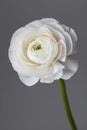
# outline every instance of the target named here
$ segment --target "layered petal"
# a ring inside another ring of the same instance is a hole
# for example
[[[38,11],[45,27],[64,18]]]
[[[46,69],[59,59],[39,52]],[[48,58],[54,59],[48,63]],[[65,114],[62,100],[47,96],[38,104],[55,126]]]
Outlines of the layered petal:
[[[77,36],[74,30],[74,29],[67,27],[69,26],[63,25],[62,25],[65,31],[69,33],[68,34],[71,36],[73,47],[73,53],[72,51],[73,54],[76,53],[77,41]]]
[[[78,62],[75,56],[68,56],[65,63],[65,68],[63,70],[63,74],[62,79],[65,79],[66,80],[72,77],[76,72],[78,68]]]
[[[46,76],[42,78],[41,78],[40,82],[45,83],[51,83],[55,80],[56,80],[60,79],[63,74],[63,72],[60,68],[60,70],[54,74],[50,75],[51,76]]]
[[[51,72],[47,75],[43,76],[40,81],[40,82],[47,83],[51,83],[55,80],[56,80],[60,79],[63,74],[63,71],[64,65],[59,62],[56,62],[53,66]]]
[[[41,18],[43,19],[33,21],[26,25],[25,27],[29,28],[30,27],[36,28],[40,28],[41,26],[46,25],[49,23],[53,23],[51,24],[58,23],[56,24],[60,23],[55,19],[51,18]]]
[[[27,86],[32,86],[36,84],[39,80],[39,78],[32,76],[33,77],[25,76],[24,76],[20,74],[18,74],[21,81]]]
[[[58,32],[63,35],[60,36],[65,37],[61,39],[65,39],[67,50],[67,55],[73,54],[72,53],[73,49],[73,45],[71,37],[68,33],[69,32],[66,32],[60,24],[55,24],[57,23],[51,24],[49,22],[48,26],[54,27],[52,28],[58,31],[60,31]]]

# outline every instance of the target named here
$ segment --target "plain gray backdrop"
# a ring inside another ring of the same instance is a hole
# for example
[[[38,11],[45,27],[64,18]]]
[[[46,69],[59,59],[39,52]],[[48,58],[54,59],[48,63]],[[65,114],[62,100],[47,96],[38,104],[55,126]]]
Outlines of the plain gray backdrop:
[[[52,84],[44,84],[38,83],[32,87],[27,87],[22,84],[17,75],[12,68],[10,63],[8,59],[8,50],[10,42],[11,37],[14,31],[20,27],[25,25],[29,22],[38,19],[42,18],[51,17],[55,18],[64,24],[70,27],[74,28],[77,33],[78,37],[78,52],[79,68],[77,73],[71,79],[66,81],[68,95],[72,111],[74,117],[79,130],[87,130],[87,74],[87,0],[0,0],[0,130],[71,130],[65,114],[65,112],[62,101],[59,84],[57,80]]]

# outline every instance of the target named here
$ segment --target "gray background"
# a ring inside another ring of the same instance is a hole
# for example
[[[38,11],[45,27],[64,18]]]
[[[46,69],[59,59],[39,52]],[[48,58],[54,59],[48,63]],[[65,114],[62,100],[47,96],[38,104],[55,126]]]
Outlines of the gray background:
[[[77,33],[78,37],[78,53],[79,65],[79,69],[75,76],[66,82],[68,95],[74,117],[77,124],[79,130],[87,130],[87,94],[87,60],[86,56],[87,52],[87,0],[0,0],[0,130],[70,130],[70,129],[65,113],[61,97],[60,89],[59,86],[58,81],[56,81],[52,84],[44,84],[38,83],[33,87],[28,87],[24,86],[18,78],[17,74],[14,72],[8,59],[8,49],[11,36],[15,30],[33,20],[46,17],[51,17],[55,18],[66,25],[67,25],[75,29]]]

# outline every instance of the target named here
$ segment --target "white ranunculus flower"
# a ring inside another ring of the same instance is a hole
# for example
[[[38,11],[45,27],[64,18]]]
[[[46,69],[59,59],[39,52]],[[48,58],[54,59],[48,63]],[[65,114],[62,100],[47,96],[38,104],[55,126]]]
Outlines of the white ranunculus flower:
[[[25,85],[30,86],[34,85],[35,84],[40,80],[40,82],[47,83],[52,83],[53,81],[61,78],[66,80],[67,79],[71,78],[77,70],[78,66],[78,63],[75,58],[76,46],[77,37],[75,32],[73,29],[61,24],[56,20],[52,18],[45,18],[43,19],[34,21],[28,24],[24,27],[22,27],[16,31],[13,35],[10,43],[9,52],[9,58],[15,71],[18,73],[20,79]]]

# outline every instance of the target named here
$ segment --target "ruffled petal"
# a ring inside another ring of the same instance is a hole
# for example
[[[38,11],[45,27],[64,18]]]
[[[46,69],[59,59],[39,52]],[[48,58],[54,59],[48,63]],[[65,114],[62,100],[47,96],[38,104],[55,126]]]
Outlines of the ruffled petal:
[[[66,45],[66,44],[64,40],[60,40],[60,42],[59,42],[62,46],[62,52],[61,56],[59,60],[63,62],[65,62],[67,54]]]
[[[8,56],[11,62],[11,63],[15,64],[16,61],[17,63],[17,56],[18,52],[20,55],[22,52],[21,53],[22,49],[22,44],[26,36],[27,34],[28,36],[29,31],[26,29],[22,27],[23,28],[21,28],[16,31],[15,32],[12,37],[10,42],[10,46],[8,52]]]
[[[15,32],[12,36],[10,43],[10,46],[8,51],[8,55],[9,59],[12,64],[13,69],[18,72],[21,73],[25,73],[23,74],[28,73],[28,69],[26,68],[29,68],[28,64],[30,64],[26,62],[23,58],[24,57],[23,50],[24,41],[28,39],[29,36],[30,38],[32,34],[33,36],[33,30],[31,29],[30,31],[27,29],[23,27],[22,27],[16,31]]]
[[[64,65],[59,62],[56,62],[53,67],[53,71],[52,69],[53,72],[52,73],[54,74],[58,72],[59,70],[64,69]]]
[[[49,77],[51,78],[41,78],[40,82],[43,83],[52,83],[54,81],[53,77]]]
[[[73,54],[76,53],[77,47],[77,36],[74,30],[71,28],[69,33],[71,36],[73,43]]]
[[[58,72],[48,77],[41,78],[40,82],[43,83],[51,83],[55,80],[57,80],[61,78],[63,74],[63,71],[60,69],[61,70],[57,71]]]
[[[65,37],[65,39],[67,51],[67,55],[68,55],[72,54],[73,50],[73,45],[72,40],[70,36],[66,31],[64,35]]]
[[[53,75],[54,79],[57,80],[61,78],[63,74],[63,70],[61,68],[58,72]]]
[[[70,30],[71,29],[67,26],[62,24],[61,25],[66,32],[69,32]]]
[[[18,74],[21,81],[27,86],[32,86],[36,84],[39,80],[39,78],[35,77],[31,77],[25,76]]]
[[[30,30],[31,26],[33,29],[39,29],[42,25],[40,21],[41,20],[36,20],[34,21],[33,21],[27,24],[25,27]]]
[[[65,69],[63,70],[63,74],[62,79],[65,79],[66,80],[70,78],[74,75],[74,72],[75,74],[78,68],[78,62],[75,56],[70,56],[68,57],[67,58],[65,64]]]
[[[71,37],[73,42],[76,42],[77,40],[77,36],[74,30],[74,29],[67,27],[69,26],[63,25],[61,26],[63,27],[65,31],[69,33]]]
[[[77,36],[75,32],[72,28],[70,28],[70,32],[69,32],[72,38],[73,42],[77,42]]]
[[[77,36],[75,31],[74,30],[74,29],[67,27],[69,26],[63,25],[62,26],[66,32],[68,32],[71,37],[73,45],[73,53],[76,53],[76,49],[77,43],[76,45],[77,40]]]
[[[29,28],[32,27],[38,29],[36,28],[40,28],[40,27],[49,23],[58,23],[56,24],[60,23],[55,19],[51,18],[43,18],[39,20],[35,20],[27,24],[25,27]]]
[[[52,83],[53,81],[61,78],[63,74],[63,71],[64,65],[60,64],[62,63],[56,62],[53,66],[53,68],[50,74],[46,76],[41,78],[40,82],[47,83]]]
[[[44,18],[39,21],[43,24],[53,23],[57,23],[58,24],[59,23],[56,19],[52,18]]]
[[[72,40],[70,34],[66,31],[64,29],[62,25],[58,23],[49,23],[51,22],[47,23],[47,25],[55,30],[59,31],[65,39],[67,51],[67,55],[73,54],[72,53],[73,49],[73,45]]]

